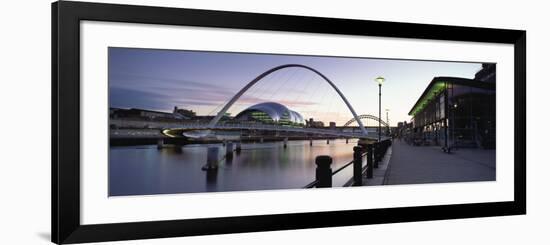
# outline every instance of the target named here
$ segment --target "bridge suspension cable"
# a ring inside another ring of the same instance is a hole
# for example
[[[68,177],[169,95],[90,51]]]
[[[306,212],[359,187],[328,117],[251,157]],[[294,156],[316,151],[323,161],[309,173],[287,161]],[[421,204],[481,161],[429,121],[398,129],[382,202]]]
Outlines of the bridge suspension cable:
[[[353,116],[356,120],[363,134],[367,137],[367,131],[359,118],[357,114],[347,99],[341,91],[337,87],[334,83],[323,74],[315,69],[308,66],[303,65],[299,64],[287,64],[285,65],[281,65],[270,69],[261,74],[255,78],[247,84],[237,93],[232,97],[229,101],[218,113],[210,122],[209,125],[210,127],[214,127],[225,114],[232,105],[248,90],[258,82],[270,74],[276,71],[287,68],[301,68],[309,70],[315,73],[325,80],[338,94],[344,102]]]

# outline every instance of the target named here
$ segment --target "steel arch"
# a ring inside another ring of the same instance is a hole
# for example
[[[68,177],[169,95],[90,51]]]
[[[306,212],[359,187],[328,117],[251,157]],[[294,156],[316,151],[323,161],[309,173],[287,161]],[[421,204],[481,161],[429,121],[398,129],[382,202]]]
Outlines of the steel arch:
[[[367,114],[362,114],[364,115],[360,115],[359,114],[358,119],[370,119],[372,120],[379,121],[385,127],[389,127],[389,125],[384,121],[375,116]],[[354,117],[344,124],[344,128],[346,126],[348,126],[354,122],[358,122],[361,120],[357,120],[357,118]]]
[[[360,120],[359,120],[358,116],[353,108],[341,91],[339,90],[333,82],[320,72],[315,69],[308,66],[303,65],[299,64],[287,64],[272,68],[266,71],[255,78],[246,85],[236,94],[232,98],[212,120],[210,121],[209,126],[214,127],[232,105],[249,89],[263,78],[272,73],[278,70],[293,67],[303,68],[311,71],[315,73],[325,80],[339,95],[346,105],[358,123],[360,128],[362,132],[365,136],[368,134],[364,126]]]

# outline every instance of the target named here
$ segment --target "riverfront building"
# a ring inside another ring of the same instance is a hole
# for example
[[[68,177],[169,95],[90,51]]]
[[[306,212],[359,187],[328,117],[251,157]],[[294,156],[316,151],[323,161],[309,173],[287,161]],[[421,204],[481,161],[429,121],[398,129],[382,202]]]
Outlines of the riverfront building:
[[[194,119],[197,117],[195,112],[191,110],[178,108],[177,106],[174,108],[172,113],[166,112],[149,110],[134,108],[127,109],[119,108],[109,108],[109,114],[110,118],[126,119],[141,120],[149,120],[172,121],[179,121],[183,120]]]
[[[412,117],[412,128],[407,136],[414,144],[427,145],[439,145],[443,147],[468,147],[495,148],[496,108],[495,83],[495,64],[484,64],[482,69],[477,73],[474,79],[451,77],[434,77],[408,114]]]
[[[115,118],[132,118],[155,119],[173,119],[174,117],[173,113],[171,113],[156,111],[140,109],[133,108],[129,109],[113,108],[109,108],[110,117]]]
[[[316,121],[312,118],[311,118],[307,121],[306,122],[306,127],[315,128],[323,128],[324,126],[324,122],[322,121]]]
[[[172,113],[174,117],[174,118],[181,119],[189,119],[193,118],[197,116],[195,112],[191,110],[179,108],[176,106],[175,106]]]
[[[304,126],[305,122],[301,114],[289,109],[285,106],[281,104],[273,102],[266,102],[251,106],[237,114],[235,117],[236,120],[250,122],[258,122],[266,124],[274,124],[286,126]]]

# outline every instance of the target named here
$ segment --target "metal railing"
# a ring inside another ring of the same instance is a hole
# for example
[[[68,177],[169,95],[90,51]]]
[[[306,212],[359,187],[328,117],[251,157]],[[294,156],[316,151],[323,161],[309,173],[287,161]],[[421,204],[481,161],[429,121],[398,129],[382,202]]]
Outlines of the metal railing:
[[[339,172],[343,170],[354,163],[355,159],[347,163],[331,173],[332,176],[336,175]],[[319,182],[319,180],[316,180],[312,182],[303,187],[304,188],[311,188],[316,187],[316,186]],[[363,153],[361,157],[363,157],[367,155],[366,151],[365,153]]]
[[[317,164],[316,173],[316,179],[303,187],[304,188],[311,188],[332,187],[332,177],[339,172],[351,165],[353,165],[353,177],[350,184],[354,186],[360,186],[364,184],[362,182],[363,178],[363,174],[365,174],[367,179],[373,178],[373,169],[378,168],[378,164],[383,158],[388,149],[391,145],[391,139],[387,139],[380,142],[364,145],[359,145],[354,148],[354,155],[353,160],[338,168],[338,169],[334,171],[329,167],[332,163],[332,157],[324,155],[316,157],[315,163]],[[367,163],[365,167],[362,166],[362,160],[366,155]]]

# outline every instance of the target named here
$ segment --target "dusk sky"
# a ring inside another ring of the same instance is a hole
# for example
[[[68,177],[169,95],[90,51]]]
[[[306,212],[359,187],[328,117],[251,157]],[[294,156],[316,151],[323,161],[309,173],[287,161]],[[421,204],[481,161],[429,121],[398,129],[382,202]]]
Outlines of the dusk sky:
[[[171,112],[174,106],[194,110],[199,115],[213,115],[243,87],[260,74],[273,67],[286,64],[300,64],[309,66],[319,71],[332,80],[339,89],[343,92],[358,114],[378,115],[378,86],[374,79],[382,75],[386,80],[382,87],[382,119],[386,119],[384,110],[389,109],[389,119],[392,126],[399,121],[409,121],[408,112],[434,76],[449,76],[472,78],[481,67],[480,63],[439,62],[425,61],[327,57],[211,52],[116,48],[109,48],[109,99],[110,107],[123,108],[136,108]],[[324,121],[327,125],[331,120],[341,126],[353,116],[337,94],[322,78],[310,71],[302,68],[287,68],[273,73],[263,79],[245,93],[228,112],[235,115],[253,104],[270,101],[281,103],[302,114],[306,118]]]

